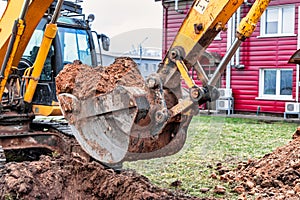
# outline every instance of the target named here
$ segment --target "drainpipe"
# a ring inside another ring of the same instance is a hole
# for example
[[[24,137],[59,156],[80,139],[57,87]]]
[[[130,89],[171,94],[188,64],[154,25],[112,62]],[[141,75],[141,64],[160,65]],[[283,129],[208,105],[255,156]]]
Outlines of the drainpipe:
[[[228,25],[227,40],[227,49],[228,51],[231,46],[233,41],[234,41],[237,27],[236,25],[241,21],[241,11],[239,7],[237,11],[237,12],[233,14],[232,18],[229,20]],[[235,66],[234,65],[238,67],[240,64],[240,49],[239,47],[237,51],[235,54],[228,65],[227,64],[226,73],[226,89],[230,89],[231,87],[231,66]]]
[[[300,76],[299,68],[299,64],[297,64],[296,67],[296,100],[297,104],[299,100],[299,74]]]
[[[163,58],[162,58],[163,60],[166,56],[168,47],[167,46],[168,42],[167,39],[168,19],[168,8],[169,7],[165,6],[164,1],[162,1],[162,4],[164,12],[164,16],[163,19],[164,17],[163,37],[164,42],[163,47],[163,56],[162,54]]]
[[[233,14],[232,18],[228,21],[227,42],[227,52],[231,46],[232,42],[232,39],[234,35],[233,33],[235,29],[234,27],[235,23],[234,18],[235,20],[235,14]],[[230,89],[231,85],[231,67],[233,60],[232,58],[231,61],[227,64],[226,71],[226,89]]]
[[[238,68],[240,64],[240,49],[239,47],[236,53],[235,62],[235,64]],[[236,21],[239,23],[241,20],[241,10],[239,7],[237,10],[236,17]]]
[[[298,104],[299,100],[299,78],[300,74],[299,65],[298,63],[296,66],[296,101]],[[297,45],[297,49],[300,49],[300,27],[298,23],[298,32]],[[298,8],[299,11],[300,7],[300,5]],[[298,18],[299,20],[299,17]]]
[[[185,12],[183,10],[179,10],[179,8],[178,1],[180,0],[175,0],[175,11],[178,13],[182,14]]]
[[[248,0],[244,0],[245,5],[250,6],[252,6],[252,3],[248,2]]]

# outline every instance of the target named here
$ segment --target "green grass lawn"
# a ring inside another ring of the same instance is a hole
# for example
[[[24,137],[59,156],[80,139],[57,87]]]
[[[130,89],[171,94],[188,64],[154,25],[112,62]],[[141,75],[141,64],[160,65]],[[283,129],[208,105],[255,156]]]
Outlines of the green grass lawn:
[[[235,168],[238,162],[245,161],[249,159],[259,158],[266,154],[271,152],[276,148],[284,145],[291,140],[292,135],[298,126],[297,124],[293,123],[278,122],[274,123],[267,123],[255,120],[234,118],[217,117],[218,116],[195,116],[190,125],[188,131],[188,137],[184,147],[180,152],[175,155],[163,158],[132,162],[124,164],[124,168],[134,169],[139,173],[149,178],[155,184],[161,187],[181,190],[191,195],[201,197],[221,197],[227,199],[236,199],[237,194],[229,192],[231,188],[225,183],[221,182],[216,179],[210,178],[211,174],[216,172],[215,167],[219,162],[230,168]],[[226,187],[227,191],[225,195],[217,196],[212,192],[215,185],[221,185]],[[173,188],[169,185],[176,180],[180,180],[183,184],[177,188]],[[200,188],[210,188],[210,191],[204,194],[200,192]]]

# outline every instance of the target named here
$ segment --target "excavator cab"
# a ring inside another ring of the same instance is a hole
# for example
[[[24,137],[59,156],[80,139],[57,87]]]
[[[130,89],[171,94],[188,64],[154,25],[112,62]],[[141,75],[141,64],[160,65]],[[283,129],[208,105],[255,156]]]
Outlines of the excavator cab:
[[[94,31],[91,31],[89,24],[84,18],[85,16],[81,14],[81,9],[78,9],[78,5],[68,2],[63,5],[61,13],[65,13],[67,11],[75,11],[77,13],[72,13],[72,17],[69,17],[70,14],[61,16],[57,21],[58,31],[55,38],[53,40],[45,61],[43,69],[32,100],[33,108],[35,115],[51,116],[56,115],[61,115],[61,113],[56,94],[55,78],[62,69],[64,65],[71,63],[75,60],[80,60],[81,63],[94,67],[101,63],[101,52],[100,48],[107,51],[109,47],[109,38],[103,34],[98,34]],[[23,73],[31,73],[26,69],[30,69],[35,61],[43,38],[45,28],[50,20],[49,16],[54,8],[55,4],[53,3],[49,10],[49,14],[46,13],[39,23],[32,35],[18,66],[18,72],[19,76],[25,78],[22,82],[21,90],[21,94],[24,95],[26,84],[26,78],[29,75]],[[74,14],[78,15],[79,18],[74,16]],[[95,54],[99,51],[99,55]]]
[[[0,62],[1,66],[0,79],[0,145],[5,151],[34,150],[37,152],[43,152],[56,151],[60,153],[69,155],[71,150],[70,141],[74,140],[69,128],[65,122],[57,124],[49,121],[46,123],[34,120],[37,115],[50,116],[61,115],[60,107],[57,100],[55,84],[55,77],[65,64],[78,60],[87,64],[93,67],[101,64],[101,51],[100,49],[101,39],[95,31],[91,31],[90,22],[85,19],[81,6],[73,2],[60,0],[56,1],[50,0],[37,1],[23,0],[13,0],[8,2],[4,13],[0,20]],[[72,142],[72,146],[77,145],[76,141]],[[108,41],[105,47],[107,50]]]

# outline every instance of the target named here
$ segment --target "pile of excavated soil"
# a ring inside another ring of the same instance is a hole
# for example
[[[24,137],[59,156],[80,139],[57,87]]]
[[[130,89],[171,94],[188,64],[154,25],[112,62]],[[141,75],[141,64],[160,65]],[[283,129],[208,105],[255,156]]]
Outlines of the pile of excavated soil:
[[[71,94],[75,96],[79,99],[84,99],[102,94],[107,93],[113,90],[117,85],[129,86],[144,87],[144,80],[139,71],[137,65],[131,58],[127,57],[120,57],[115,59],[115,62],[109,66],[104,66],[92,67],[76,62],[69,64],[65,65],[63,69],[56,78],[56,93],[59,94],[63,93],[67,93]]]
[[[300,199],[300,136],[299,138],[300,129],[298,128],[293,137],[294,139],[284,146],[278,148],[273,152],[264,156],[264,157],[258,160],[249,160],[248,163],[240,164],[236,170],[227,172],[219,177],[223,181],[231,183],[233,187],[233,192],[240,194],[240,199],[246,199],[246,195],[253,195],[256,200],[265,199],[263,200],[274,199],[278,200],[285,199],[293,200]],[[220,173],[225,170],[219,167]]]
[[[79,100],[83,100],[91,98],[98,96],[102,94],[106,94],[114,90],[118,85],[123,86],[131,87],[131,86],[143,88],[144,90],[144,80],[135,62],[131,58],[127,57],[120,57],[115,59],[114,63],[109,66],[103,66],[93,67],[83,64],[79,61],[74,61],[74,63],[65,65],[63,69],[57,76],[55,80],[56,82],[56,93],[65,117],[71,124],[74,120],[74,108],[76,111],[76,103],[73,102],[74,97]],[[58,95],[63,93],[65,93],[73,95],[72,99],[68,96],[62,96]]]
[[[132,200],[161,199],[197,199],[197,198],[187,196],[183,194],[175,193],[165,189],[162,189],[150,183],[147,178],[132,171],[125,171],[117,173],[110,169],[104,169],[103,166],[96,162],[85,162],[79,158],[74,158],[66,159],[62,157],[56,158],[46,156],[42,156],[39,161],[16,163],[7,163],[4,167],[0,169],[0,199],[42,199],[49,200],[68,199],[72,200],[81,199],[101,199],[106,200],[110,199],[123,200],[128,199]]]

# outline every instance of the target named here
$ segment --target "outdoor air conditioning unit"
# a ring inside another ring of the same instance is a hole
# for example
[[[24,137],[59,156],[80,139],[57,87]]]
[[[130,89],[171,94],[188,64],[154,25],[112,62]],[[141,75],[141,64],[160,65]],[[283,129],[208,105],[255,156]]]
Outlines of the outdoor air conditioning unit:
[[[216,100],[216,105],[217,103],[216,108],[218,110],[228,110],[232,108],[232,100],[226,99],[220,99]]]
[[[232,89],[220,88],[218,90],[220,93],[220,97],[218,98],[227,98],[232,97]]]
[[[298,112],[300,111],[299,107],[300,109],[299,103],[300,105],[300,103],[290,102],[286,102],[285,105],[285,112],[290,113],[288,112],[292,113],[294,112]]]

